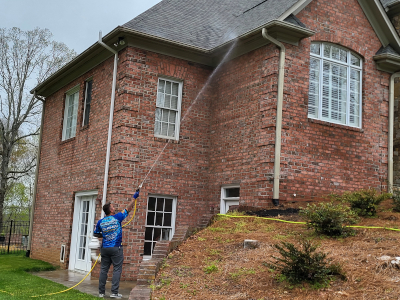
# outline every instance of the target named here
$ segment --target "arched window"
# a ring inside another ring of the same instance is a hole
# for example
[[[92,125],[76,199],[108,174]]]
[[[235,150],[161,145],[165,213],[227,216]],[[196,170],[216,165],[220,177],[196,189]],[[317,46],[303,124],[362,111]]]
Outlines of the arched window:
[[[362,62],[357,55],[346,49],[336,45],[321,42],[311,44],[309,90],[308,117],[333,123],[341,124],[354,127],[361,127],[361,119],[362,115],[361,108]]]

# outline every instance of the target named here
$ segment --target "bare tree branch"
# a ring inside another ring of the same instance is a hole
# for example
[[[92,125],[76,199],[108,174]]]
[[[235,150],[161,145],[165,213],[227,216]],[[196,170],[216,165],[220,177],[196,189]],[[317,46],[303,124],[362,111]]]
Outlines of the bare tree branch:
[[[51,32],[47,29],[36,28],[28,31],[23,31],[18,28],[5,29],[0,27],[0,150],[0,227],[2,226],[3,206],[6,193],[11,186],[10,182],[18,181],[25,176],[32,174],[35,167],[36,147],[37,137],[39,130],[38,116],[41,112],[41,102],[28,91],[56,71],[75,56],[75,52],[70,50],[65,44],[53,41]]]

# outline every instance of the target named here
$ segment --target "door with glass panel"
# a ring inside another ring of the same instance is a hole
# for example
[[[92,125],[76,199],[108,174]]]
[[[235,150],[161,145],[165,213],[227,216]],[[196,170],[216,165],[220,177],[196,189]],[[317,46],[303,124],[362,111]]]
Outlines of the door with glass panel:
[[[145,235],[144,252],[143,259],[150,259],[154,250],[157,241],[166,241],[171,240],[174,233],[175,217],[175,199],[171,197],[157,196],[149,196],[148,201],[146,223]]]
[[[94,228],[95,195],[85,195],[83,196],[77,197],[74,215],[74,220],[72,236],[71,247],[71,261],[73,262],[72,269],[80,271],[90,271],[91,267],[90,252],[88,245],[92,237]]]

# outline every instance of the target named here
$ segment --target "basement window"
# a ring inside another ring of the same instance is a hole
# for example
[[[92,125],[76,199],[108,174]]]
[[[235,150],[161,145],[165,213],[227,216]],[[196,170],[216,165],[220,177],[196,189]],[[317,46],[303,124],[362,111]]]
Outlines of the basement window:
[[[79,85],[78,85],[66,93],[64,114],[63,127],[62,140],[66,140],[75,137],[76,133],[77,117],[78,106],[79,92]]]
[[[361,109],[362,105],[362,62],[361,58],[351,51],[334,44],[324,43],[311,43],[310,60],[309,94],[308,113],[308,117],[313,119],[360,128],[361,124],[362,113]]]
[[[223,186],[221,189],[221,197],[220,212],[221,214],[225,214],[229,211],[229,207],[235,205],[239,205],[240,195],[240,186],[230,185],[228,186]]]
[[[148,199],[145,233],[144,252],[143,259],[151,259],[153,251],[157,241],[166,241],[171,240],[174,233],[175,225],[176,198],[172,197],[162,196],[150,196]]]
[[[154,133],[156,137],[179,140],[179,135],[180,119],[181,109],[182,87],[182,82],[176,81],[175,80],[159,78],[157,92],[156,106],[155,117],[155,126]]]

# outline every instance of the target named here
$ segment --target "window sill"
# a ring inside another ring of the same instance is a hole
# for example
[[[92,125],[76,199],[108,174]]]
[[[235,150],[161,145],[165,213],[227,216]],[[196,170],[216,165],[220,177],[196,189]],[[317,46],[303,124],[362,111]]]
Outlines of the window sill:
[[[160,137],[154,136],[154,141],[162,142],[166,143],[170,143],[179,144],[180,142],[181,141],[170,138]]]
[[[66,140],[61,141],[60,144],[61,145],[66,144],[75,140],[76,137],[71,137],[73,138],[70,138]]]
[[[308,122],[317,124],[325,126],[331,127],[348,130],[362,133],[365,131],[361,128],[358,128],[345,125],[337,124],[324,121],[315,119],[308,118]]]

